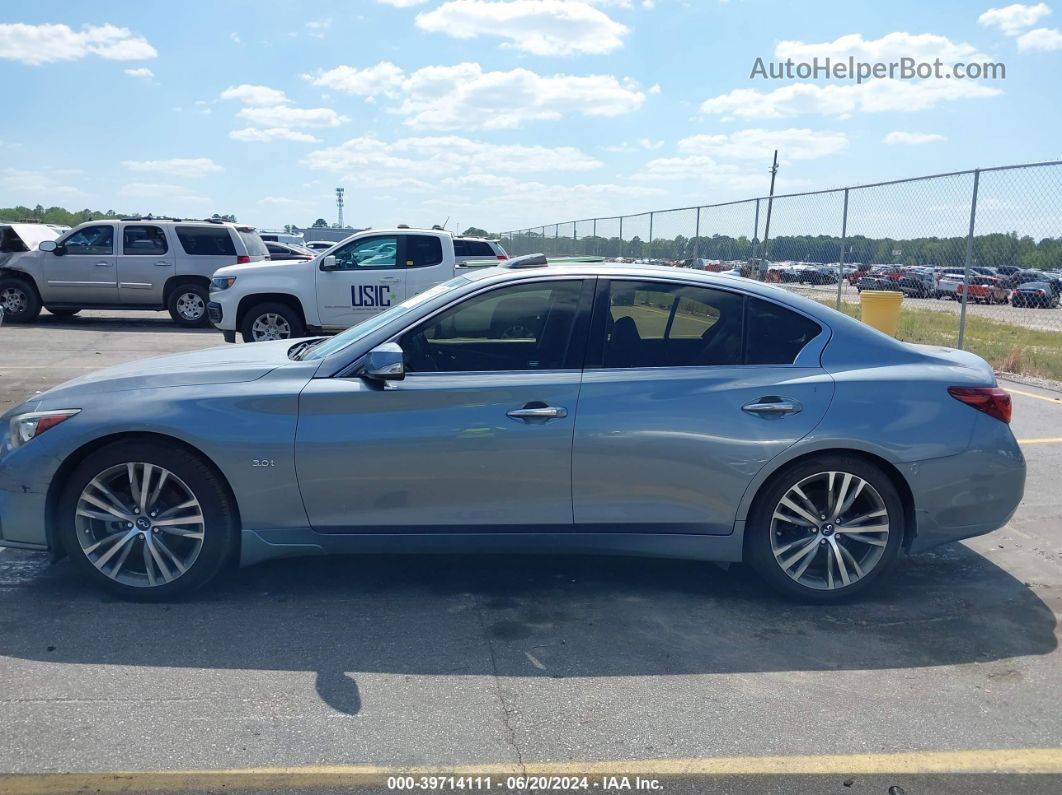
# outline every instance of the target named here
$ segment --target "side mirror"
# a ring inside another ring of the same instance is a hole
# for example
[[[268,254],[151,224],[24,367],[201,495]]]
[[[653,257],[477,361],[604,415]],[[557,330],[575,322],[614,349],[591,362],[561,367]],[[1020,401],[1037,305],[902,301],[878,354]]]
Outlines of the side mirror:
[[[333,271],[338,269],[335,255],[330,255],[323,258],[321,262],[320,269],[323,271]]]
[[[39,243],[38,249],[45,252],[56,252],[59,248],[54,240],[46,240]]]
[[[380,381],[401,380],[405,378],[404,355],[402,348],[396,343],[384,343],[368,352],[366,363],[361,373],[362,377]]]

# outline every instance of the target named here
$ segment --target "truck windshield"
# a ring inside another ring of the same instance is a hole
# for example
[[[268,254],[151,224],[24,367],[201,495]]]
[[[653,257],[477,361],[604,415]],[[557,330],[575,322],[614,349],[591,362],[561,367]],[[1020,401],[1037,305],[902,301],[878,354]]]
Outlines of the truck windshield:
[[[342,332],[328,340],[307,349],[299,358],[309,360],[322,359],[375,331],[419,306],[439,296],[452,291],[471,281],[467,276],[459,276],[416,295],[397,305]]]

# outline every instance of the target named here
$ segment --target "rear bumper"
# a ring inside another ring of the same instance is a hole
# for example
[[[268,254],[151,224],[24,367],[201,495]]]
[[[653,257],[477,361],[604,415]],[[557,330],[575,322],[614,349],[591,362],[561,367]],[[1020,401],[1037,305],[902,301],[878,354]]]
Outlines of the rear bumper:
[[[909,551],[918,552],[946,543],[989,533],[1003,526],[1011,519],[1023,496],[1027,466],[1022,453],[1008,426],[988,416],[981,416],[976,423],[970,448],[957,455],[906,464],[900,467],[913,492],[917,533]]]

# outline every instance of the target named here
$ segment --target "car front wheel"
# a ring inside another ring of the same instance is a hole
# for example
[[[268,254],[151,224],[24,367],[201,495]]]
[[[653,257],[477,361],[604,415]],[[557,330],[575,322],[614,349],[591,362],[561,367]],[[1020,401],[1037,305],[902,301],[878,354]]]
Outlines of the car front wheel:
[[[113,443],[91,454],[71,471],[58,505],[61,540],[72,561],[87,576],[105,588],[127,598],[150,601],[173,598],[205,584],[217,574],[234,553],[238,529],[237,514],[226,487],[214,469],[191,451],[149,442],[129,441]]]
[[[785,469],[772,479],[758,497],[746,527],[747,559],[774,589],[799,601],[822,604],[844,601],[866,590],[892,567],[900,553],[904,532],[903,508],[898,492],[886,475],[877,467],[859,457],[832,455],[800,462]]]
[[[33,287],[22,278],[5,278],[0,280],[0,303],[3,307],[5,321],[12,323],[28,323],[36,319],[41,310],[41,304]]]
[[[270,302],[260,304],[247,311],[241,323],[241,332],[244,342],[252,342],[269,341],[294,338],[304,336],[305,330],[301,317],[290,307],[284,304]]]

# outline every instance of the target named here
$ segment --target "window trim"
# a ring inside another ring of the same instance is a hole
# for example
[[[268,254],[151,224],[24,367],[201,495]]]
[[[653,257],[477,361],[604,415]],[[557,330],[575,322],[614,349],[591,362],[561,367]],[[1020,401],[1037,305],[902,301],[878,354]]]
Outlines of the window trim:
[[[830,327],[797,308],[772,300],[768,297],[720,285],[632,274],[599,278],[594,303],[586,349],[585,371],[608,372],[655,370],[676,370],[732,368],[821,368],[821,355],[832,333]],[[742,297],[742,362],[738,364],[716,365],[666,365],[629,368],[607,368],[603,366],[605,320],[610,308],[611,283],[616,281],[629,281],[715,290]],[[758,299],[795,313],[811,321],[820,328],[820,333],[808,341],[791,364],[747,364],[747,342],[748,302],[750,298]]]
[[[525,375],[529,373],[546,373],[583,372],[591,324],[590,313],[599,278],[592,275],[583,275],[555,273],[533,278],[491,284],[461,296],[423,316],[389,336],[377,345],[387,342],[399,343],[401,336],[461,303],[495,291],[511,287],[531,285],[555,281],[581,281],[576,316],[571,328],[563,367],[537,370],[475,370],[407,373],[406,378],[436,378],[463,375],[491,376],[500,375]],[[358,375],[367,351],[331,377],[348,378]]]
[[[123,225],[121,230],[122,242],[120,256],[152,256],[159,257],[168,256],[170,252],[170,246],[168,238],[163,227],[156,224],[146,223],[132,223]],[[126,242],[125,235],[127,230],[133,228],[148,228],[150,227],[156,229],[161,233],[164,246],[163,252],[147,253],[138,252],[136,253],[126,251]]]

